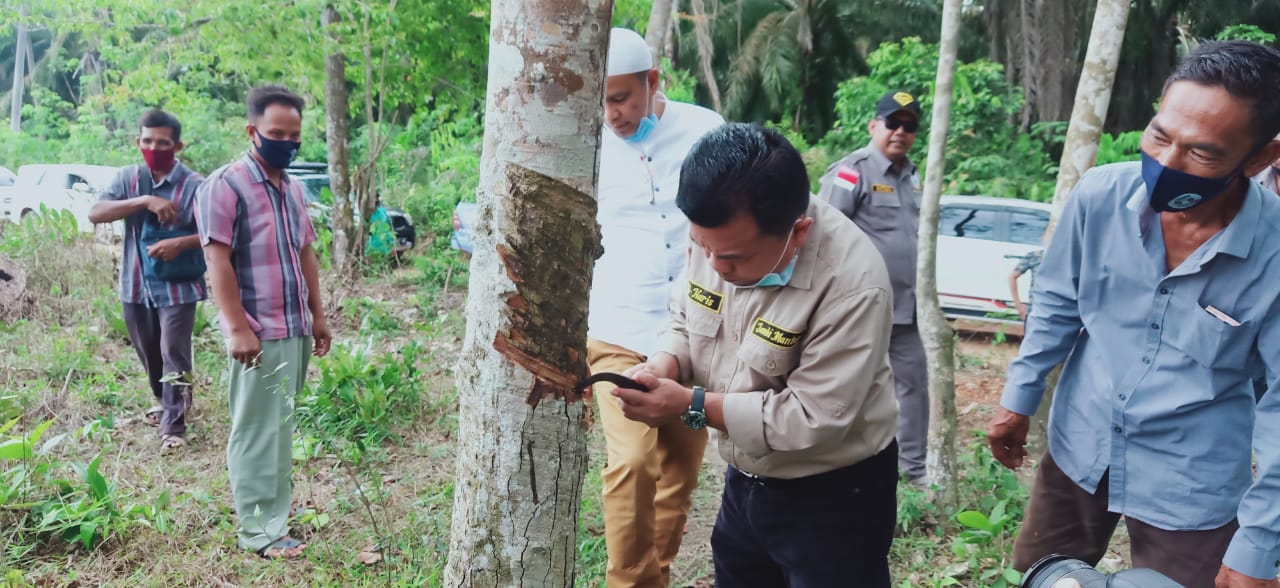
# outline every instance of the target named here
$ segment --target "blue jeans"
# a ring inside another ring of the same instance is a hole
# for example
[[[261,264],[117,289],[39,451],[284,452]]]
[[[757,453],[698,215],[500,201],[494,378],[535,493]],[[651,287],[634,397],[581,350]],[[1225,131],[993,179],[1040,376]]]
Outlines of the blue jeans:
[[[754,478],[730,466],[727,470],[721,508],[711,537],[717,588],[823,588],[837,586],[855,586],[861,588],[890,588],[890,576],[887,558],[896,521],[897,446],[896,441],[880,453],[854,465],[799,479]]]

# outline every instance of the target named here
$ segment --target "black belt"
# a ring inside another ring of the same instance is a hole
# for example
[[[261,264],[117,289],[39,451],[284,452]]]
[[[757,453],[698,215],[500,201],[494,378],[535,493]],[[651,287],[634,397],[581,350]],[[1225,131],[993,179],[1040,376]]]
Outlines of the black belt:
[[[778,478],[763,476],[744,471],[733,465],[728,466],[736,472],[758,484],[766,486],[785,487],[800,487],[827,482],[833,479],[875,473],[876,467],[884,467],[889,476],[894,476],[897,468],[897,444],[895,439],[890,445],[876,454],[856,463],[812,475],[795,478]]]

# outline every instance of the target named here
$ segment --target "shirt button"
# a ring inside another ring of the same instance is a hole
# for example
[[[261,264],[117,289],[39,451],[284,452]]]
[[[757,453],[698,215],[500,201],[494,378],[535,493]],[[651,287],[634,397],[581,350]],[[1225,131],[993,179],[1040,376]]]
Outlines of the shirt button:
[[[665,246],[668,250],[669,249],[672,247],[671,243],[666,243]]]
[[[1155,323],[1153,323],[1152,322],[1151,327],[1153,330],[1157,330],[1160,328],[1159,324]]]
[[[654,192],[660,192],[660,187],[655,186],[654,188]]]
[[[1114,428],[1114,432],[1117,433],[1122,433],[1122,428],[1119,426],[1115,426]]]
[[[1160,295],[1165,295],[1169,294],[1169,289],[1166,287],[1162,287],[1159,291]]]
[[[648,162],[652,162],[653,160],[654,159],[650,156],[648,156],[647,159]]]
[[[1126,395],[1122,393],[1118,395],[1119,399],[1123,401],[1124,400],[1126,399]]]
[[[667,215],[664,213],[660,215],[660,218],[665,219],[667,218]]]
[[[768,360],[770,361],[767,361],[766,366],[767,368],[772,370],[776,367],[776,363],[772,360]]]
[[[1142,361],[1143,364],[1150,364],[1151,362],[1150,358],[1146,357],[1142,357],[1141,361]]]
[[[674,281],[674,277],[672,276],[668,276],[668,280],[669,282],[673,282]]]

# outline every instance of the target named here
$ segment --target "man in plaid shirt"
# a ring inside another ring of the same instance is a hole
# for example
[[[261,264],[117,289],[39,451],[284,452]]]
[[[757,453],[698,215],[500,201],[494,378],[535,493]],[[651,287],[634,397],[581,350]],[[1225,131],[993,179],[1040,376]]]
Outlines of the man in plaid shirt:
[[[162,450],[179,448],[186,444],[186,414],[191,402],[190,375],[193,369],[192,338],[197,302],[206,299],[206,288],[203,276],[183,281],[166,281],[144,270],[144,256],[164,261],[171,261],[181,252],[199,247],[194,218],[195,194],[204,178],[175,159],[183,147],[180,122],[173,114],[154,109],[141,116],[137,143],[145,164],[123,167],[88,213],[92,223],[108,223],[124,219],[125,230],[119,276],[119,292],[130,340],[147,374],[154,401],[144,415],[144,422],[159,429]],[[175,237],[148,244],[141,243],[142,226],[148,223],[190,232],[189,236]]]
[[[306,210],[303,186],[285,172],[300,147],[303,99],[281,86],[267,85],[249,91],[247,133],[252,147],[244,156],[212,173],[198,194],[197,222],[220,315],[219,322],[229,347],[231,429],[227,449],[227,465],[239,521],[239,546],[268,558],[296,558],[306,545],[288,536],[292,486],[291,473],[292,399],[304,382],[310,355],[323,356],[329,351],[331,336],[326,324],[318,281],[318,261],[312,245],[317,236]]]

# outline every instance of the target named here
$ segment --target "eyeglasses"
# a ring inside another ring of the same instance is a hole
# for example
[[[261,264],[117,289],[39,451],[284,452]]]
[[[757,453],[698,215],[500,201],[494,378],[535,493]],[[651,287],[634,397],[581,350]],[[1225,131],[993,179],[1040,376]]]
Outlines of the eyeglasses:
[[[883,120],[885,127],[891,131],[901,128],[907,133],[915,133],[918,131],[919,121],[909,119],[905,120],[897,118],[889,118]]]

